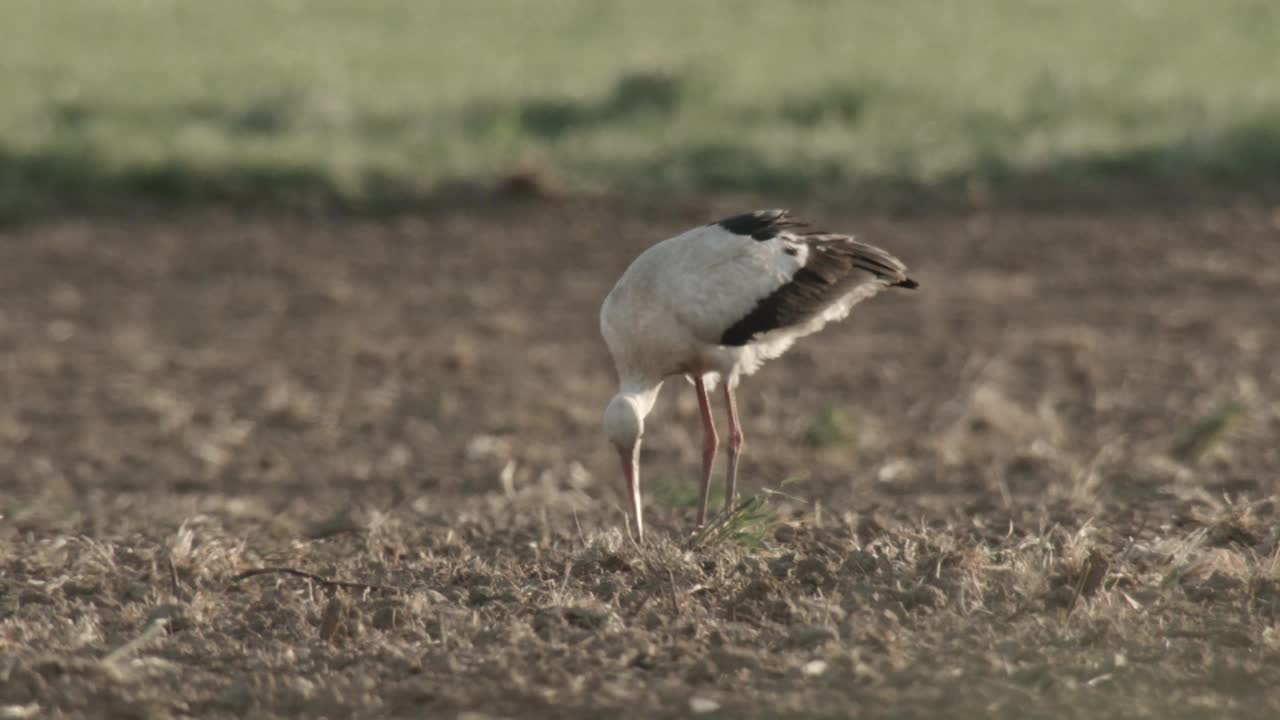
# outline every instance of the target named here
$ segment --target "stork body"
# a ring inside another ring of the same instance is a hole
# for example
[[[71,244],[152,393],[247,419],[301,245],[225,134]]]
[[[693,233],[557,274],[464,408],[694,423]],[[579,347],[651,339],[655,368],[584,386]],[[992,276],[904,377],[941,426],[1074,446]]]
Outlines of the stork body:
[[[605,410],[605,429],[622,460],[631,512],[638,536],[643,536],[639,475],[639,452],[644,423],[666,378],[684,375],[695,385],[704,432],[703,475],[698,523],[705,523],[712,467],[718,446],[708,393],[722,386],[731,429],[724,509],[731,510],[735,497],[737,464],[744,441],[733,395],[741,377],[755,372],[766,360],[780,356],[797,340],[845,317],[855,304],[889,286],[916,287],[902,263],[887,252],[844,235],[814,231],[784,210],[761,210],[695,228],[651,246],[632,263],[606,298],[601,311],[601,331],[618,370],[619,390]]]

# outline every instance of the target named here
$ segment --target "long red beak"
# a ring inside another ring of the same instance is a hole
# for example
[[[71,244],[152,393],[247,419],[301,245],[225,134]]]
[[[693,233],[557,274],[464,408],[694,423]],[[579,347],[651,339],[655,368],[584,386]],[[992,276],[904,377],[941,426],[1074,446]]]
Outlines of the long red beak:
[[[620,457],[626,482],[630,508],[630,513],[635,525],[637,540],[643,540],[643,530],[642,511],[639,480],[639,448],[638,444],[629,451],[620,451]]]

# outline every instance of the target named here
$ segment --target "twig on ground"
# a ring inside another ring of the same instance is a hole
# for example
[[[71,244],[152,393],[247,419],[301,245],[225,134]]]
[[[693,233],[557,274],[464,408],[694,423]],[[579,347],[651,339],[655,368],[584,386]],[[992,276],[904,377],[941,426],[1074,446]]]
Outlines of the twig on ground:
[[[172,591],[175,597],[179,596],[181,593],[181,585],[176,566],[171,556],[168,559],[168,566],[172,588]]]
[[[341,588],[370,591],[391,592],[403,592],[403,588],[376,584],[364,583],[332,579],[297,569],[288,567],[275,566],[250,569],[237,574],[228,580],[229,584],[234,584],[255,576],[274,574],[285,574],[310,580],[327,588]]]
[[[1080,597],[1091,597],[1101,586],[1110,567],[1110,564],[1104,555],[1098,550],[1094,548],[1089,554],[1084,563],[1074,587],[1071,600],[1066,609],[1066,615],[1070,616],[1077,604]]]

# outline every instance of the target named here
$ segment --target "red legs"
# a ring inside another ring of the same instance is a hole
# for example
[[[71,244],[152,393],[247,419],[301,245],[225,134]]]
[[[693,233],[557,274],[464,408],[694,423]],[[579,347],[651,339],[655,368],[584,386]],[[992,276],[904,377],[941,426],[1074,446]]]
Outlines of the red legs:
[[[705,525],[713,465],[718,446],[718,437],[711,411],[710,403],[702,374],[695,375],[695,387],[697,392],[700,414],[703,427],[703,472],[700,502],[697,520],[698,528]]]
[[[726,514],[732,511],[736,500],[736,477],[739,457],[744,443],[743,432],[739,421],[734,394],[730,383],[726,377],[724,389],[731,434],[730,440],[724,511]]]

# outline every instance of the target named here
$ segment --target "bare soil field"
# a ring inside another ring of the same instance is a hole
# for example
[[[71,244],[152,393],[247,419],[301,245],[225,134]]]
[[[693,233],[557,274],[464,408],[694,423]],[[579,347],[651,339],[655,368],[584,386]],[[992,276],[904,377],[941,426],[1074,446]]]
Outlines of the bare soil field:
[[[750,207],[711,200],[670,208],[616,204],[510,205],[373,220],[284,218],[209,211],[164,217],[59,219],[0,232],[0,717],[995,717],[1280,717],[1280,331],[1280,210],[1260,204],[1119,212],[989,212],[901,219],[814,208],[804,215],[890,249],[909,264],[922,289],[882,295],[746,381],[739,395],[747,434],[743,494],[766,492],[776,517],[759,548],[729,541],[689,547],[700,444],[695,398],[684,382],[668,384],[648,428],[644,483],[652,537],[639,547],[625,535],[620,474],[598,424],[615,378],[596,326],[600,300],[639,250],[678,230]]]

